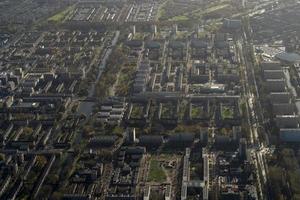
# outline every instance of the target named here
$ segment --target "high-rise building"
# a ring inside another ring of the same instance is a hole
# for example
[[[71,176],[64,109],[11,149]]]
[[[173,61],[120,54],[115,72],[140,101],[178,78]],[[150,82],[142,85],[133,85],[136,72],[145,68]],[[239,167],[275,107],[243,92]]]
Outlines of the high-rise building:
[[[241,138],[239,144],[239,155],[241,159],[246,159],[247,155],[247,143],[246,138]]]

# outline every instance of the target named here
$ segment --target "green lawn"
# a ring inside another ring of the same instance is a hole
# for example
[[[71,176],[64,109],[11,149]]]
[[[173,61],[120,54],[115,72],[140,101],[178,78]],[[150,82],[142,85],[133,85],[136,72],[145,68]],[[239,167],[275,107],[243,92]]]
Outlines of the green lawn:
[[[161,114],[161,118],[166,119],[168,119],[174,117],[174,115],[178,114],[176,113],[175,112],[175,108],[176,110],[175,106],[169,103],[163,103],[162,106]]]
[[[148,176],[148,181],[151,182],[162,182],[166,181],[166,175],[161,166],[160,167],[160,162],[158,160],[152,159],[150,165],[150,170]]]
[[[172,117],[172,112],[171,108],[164,106],[162,108],[161,114],[161,118],[168,118]]]
[[[143,107],[140,105],[133,105],[131,113],[131,116],[129,117],[134,118],[142,118],[143,116]]]
[[[64,10],[54,15],[48,19],[48,21],[58,23],[64,21],[66,17],[74,8],[74,6],[70,6],[68,7]]]
[[[170,21],[185,21],[190,19],[186,16],[184,15],[179,15],[174,17],[170,19],[168,20]]]
[[[222,3],[214,4],[204,9],[202,7],[188,12],[184,13],[180,15],[175,16],[169,19],[169,21],[186,21],[190,19],[198,19],[205,15],[207,15],[216,12],[221,12],[221,10],[225,9],[231,6],[223,1]]]
[[[203,112],[203,111],[202,107],[194,105],[193,107],[192,105],[191,116],[193,118],[200,118],[202,116]]]
[[[225,106],[223,106],[222,109],[222,118],[225,119],[230,119],[234,117],[234,113],[233,108]]]
[[[203,10],[202,8],[197,10],[195,10],[191,13],[193,14],[196,14],[198,16],[207,14],[218,11],[222,9],[226,8],[231,5],[224,3],[226,4],[222,4],[214,5]]]

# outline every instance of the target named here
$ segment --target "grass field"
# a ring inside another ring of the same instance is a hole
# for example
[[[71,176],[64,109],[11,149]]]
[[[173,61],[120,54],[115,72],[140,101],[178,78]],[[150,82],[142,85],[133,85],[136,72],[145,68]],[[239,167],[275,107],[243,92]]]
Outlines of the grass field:
[[[203,108],[200,106],[198,106],[194,105],[193,107],[192,105],[191,116],[193,118],[200,118],[202,116],[203,112]]]
[[[63,22],[68,14],[74,9],[74,6],[70,6],[68,7],[64,10],[54,15],[47,20],[50,22],[54,22],[56,23]]]
[[[180,16],[176,16],[170,19],[169,21],[185,21],[190,19],[186,16],[184,15],[178,15]]]
[[[148,181],[151,182],[161,182],[159,183],[166,181],[166,177],[167,178],[165,173],[161,166],[160,167],[160,162],[158,160],[152,159],[151,158],[150,166],[150,170],[148,176]]]
[[[189,12],[183,13],[180,15],[175,16],[169,19],[168,21],[187,21],[191,19],[200,19],[204,16],[209,15],[215,13],[224,13],[229,12],[225,10],[231,8],[229,4],[227,3],[218,3],[220,4],[212,5],[204,9],[201,7],[202,8],[197,8]]]
[[[222,116],[223,119],[228,118],[230,119],[234,117],[234,112],[232,108],[231,107],[223,106],[222,109],[222,114],[221,112]]]

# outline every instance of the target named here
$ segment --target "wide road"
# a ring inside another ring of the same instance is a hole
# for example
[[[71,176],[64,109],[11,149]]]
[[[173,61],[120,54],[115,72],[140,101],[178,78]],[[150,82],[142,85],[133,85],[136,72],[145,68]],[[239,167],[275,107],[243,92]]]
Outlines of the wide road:
[[[269,145],[269,138],[268,134],[264,129],[264,121],[263,110],[260,103],[259,98],[259,94],[256,82],[254,67],[253,61],[248,59],[252,53],[251,50],[252,46],[247,37],[246,31],[249,33],[250,27],[247,27],[243,35],[242,41],[237,42],[237,46],[241,63],[242,64],[244,97],[246,101],[246,105],[247,111],[248,121],[250,129],[250,143],[252,147],[250,150],[252,157],[254,163],[256,168],[257,173],[258,185],[260,199],[268,199],[268,193],[266,185],[268,178],[267,173],[268,171],[265,159],[265,155],[266,149],[264,144]]]

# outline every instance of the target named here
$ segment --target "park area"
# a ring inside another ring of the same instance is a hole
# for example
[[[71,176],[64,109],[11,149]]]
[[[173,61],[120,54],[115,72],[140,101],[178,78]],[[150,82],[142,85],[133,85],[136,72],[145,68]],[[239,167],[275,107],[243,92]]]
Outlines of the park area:
[[[171,154],[162,154],[158,155],[151,155],[150,161],[149,164],[149,169],[148,173],[147,182],[149,182],[157,184],[168,183],[172,185],[176,182],[176,171],[178,164],[179,166],[180,157],[179,155]]]
[[[157,182],[161,183],[166,181],[167,177],[165,172],[162,166],[162,163],[158,160],[154,158],[154,159],[152,158],[150,162],[150,168],[148,176],[148,181],[151,182]]]

